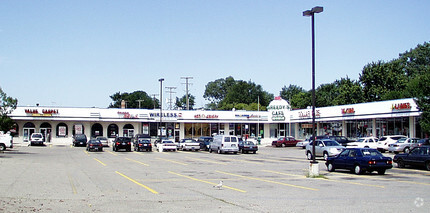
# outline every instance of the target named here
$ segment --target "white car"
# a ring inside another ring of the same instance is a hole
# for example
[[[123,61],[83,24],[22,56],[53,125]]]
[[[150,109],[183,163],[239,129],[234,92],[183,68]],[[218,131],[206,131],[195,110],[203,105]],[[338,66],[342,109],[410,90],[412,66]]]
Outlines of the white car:
[[[187,138],[189,139],[183,139],[178,143],[179,147],[180,150],[184,150],[199,151],[200,149],[200,143],[193,139]]]
[[[379,139],[377,148],[378,150],[379,151],[383,153],[388,150],[389,145],[394,143],[398,140],[402,138],[407,138],[406,136],[402,135],[393,135],[389,136],[384,136],[380,138]]]
[[[396,142],[392,144],[389,145],[388,150],[388,151],[393,152],[396,154],[400,152],[402,152],[409,153],[410,151],[414,146],[414,145],[418,143],[419,139],[417,138],[401,138]]]
[[[32,133],[30,137],[30,145],[32,145],[32,146],[37,144],[38,145],[43,145],[44,143],[44,137],[42,133]]]
[[[10,134],[10,133],[3,134],[5,133],[1,132],[0,133],[0,151],[3,151],[7,149],[5,148],[13,148],[13,138]]]
[[[303,141],[299,141],[296,145],[296,147],[303,147],[301,148],[305,149],[307,144],[309,144],[310,140],[311,139],[307,139]]]
[[[168,151],[177,151],[177,147],[175,143],[172,141],[168,140],[164,140],[160,143],[157,143],[157,149],[159,152]]]
[[[378,139],[375,137],[365,137],[363,138],[359,138],[357,141],[348,143],[347,146],[347,148],[368,148],[377,149],[377,145]]]

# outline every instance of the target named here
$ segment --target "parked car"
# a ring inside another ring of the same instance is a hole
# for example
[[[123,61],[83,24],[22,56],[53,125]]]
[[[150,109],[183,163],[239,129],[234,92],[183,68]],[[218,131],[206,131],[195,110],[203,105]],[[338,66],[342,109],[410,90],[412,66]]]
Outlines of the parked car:
[[[301,141],[299,141],[296,145],[296,147],[302,147],[304,150],[306,147],[306,146],[310,141],[309,137],[308,139]]]
[[[414,144],[418,143],[419,139],[417,138],[401,138],[394,143],[389,145],[388,150],[388,151],[393,152],[397,155],[400,151],[401,152],[409,153]]]
[[[357,141],[348,143],[346,147],[349,148],[368,148],[377,149],[377,145],[378,139],[375,137],[365,137],[363,138],[359,138]]]
[[[86,146],[87,144],[87,138],[85,134],[75,134],[73,137],[73,146],[77,147],[78,146]]]
[[[152,151],[152,145],[150,139],[143,138],[139,138],[137,142],[135,143],[134,144],[134,151],[139,151],[137,152],[145,150],[148,152],[148,151]]]
[[[157,137],[154,142],[154,146],[157,147],[157,144],[162,142],[164,140],[169,140],[169,138],[167,137]]]
[[[99,141],[101,140],[95,139],[90,139],[87,144],[86,150],[89,151],[93,150],[94,151],[103,151],[103,144]]]
[[[213,137],[203,136],[198,138],[198,141],[200,145],[200,150],[205,150],[205,151],[209,150],[210,143],[213,141]]]
[[[429,138],[426,138],[422,139],[418,140],[418,141],[417,143],[412,145],[412,148],[417,147],[419,147],[425,145],[430,145],[430,143]]]
[[[239,141],[239,152],[246,153],[252,152],[252,154],[253,152],[255,155],[258,150],[258,146],[253,142],[251,141],[247,141],[247,140],[245,141]]]
[[[176,145],[173,141],[169,140],[165,140],[161,141],[163,142],[157,143],[157,149],[159,152],[170,151],[175,151],[177,150],[177,146]]]
[[[129,152],[131,151],[131,138],[127,137],[116,137],[114,141],[112,147],[113,151],[117,152],[118,151],[121,149],[124,149]]]
[[[272,146],[278,147],[295,146],[296,146],[296,145],[299,141],[294,138],[295,137],[288,136],[286,137],[279,137],[277,140],[273,141],[272,142]]]
[[[380,138],[379,139],[377,148],[378,150],[379,151],[383,153],[386,151],[388,151],[388,148],[390,144],[394,143],[401,138],[407,138],[406,136],[400,135],[392,135],[390,136],[384,136]]]
[[[3,151],[7,149],[5,148],[13,148],[13,138],[10,134],[9,132],[5,134],[2,132],[0,132],[0,151]]]
[[[347,137],[343,136],[329,136],[329,139],[337,141],[338,143],[344,146],[345,146],[349,143],[354,141],[348,139]]]
[[[179,149],[182,150],[199,151],[200,149],[200,143],[195,140],[190,138],[185,138],[187,139],[183,139],[177,144],[179,145]]]
[[[239,151],[239,146],[238,142],[239,140],[237,136],[217,135],[213,138],[213,140],[210,144],[209,148],[209,152],[215,151],[219,154],[224,153],[231,152],[235,154]]]
[[[399,168],[403,168],[408,165],[413,166],[425,166],[426,169],[430,171],[430,146],[426,145],[421,146],[413,148],[409,153],[403,153],[395,155],[393,161],[396,162]]]
[[[338,155],[345,147],[341,145],[337,142],[333,140],[326,139],[322,139],[320,140],[316,140],[315,153],[315,157],[321,156],[324,157],[324,161],[328,159],[328,157]],[[311,160],[313,155],[312,150],[313,142],[310,142],[306,147],[306,154],[308,159]]]
[[[43,145],[45,141],[44,142],[44,137],[42,133],[32,133],[30,137],[30,144],[31,146],[36,145]]]
[[[96,139],[100,141],[104,147],[108,147],[109,146],[109,142],[107,138],[102,136],[97,136]]]
[[[386,170],[392,168],[392,158],[383,156],[380,152],[375,149],[365,148],[347,148],[338,155],[334,157],[329,157],[325,163],[329,172],[333,172],[337,169],[343,169],[350,170],[358,175],[366,172],[370,172],[377,171],[379,175],[385,174]]]

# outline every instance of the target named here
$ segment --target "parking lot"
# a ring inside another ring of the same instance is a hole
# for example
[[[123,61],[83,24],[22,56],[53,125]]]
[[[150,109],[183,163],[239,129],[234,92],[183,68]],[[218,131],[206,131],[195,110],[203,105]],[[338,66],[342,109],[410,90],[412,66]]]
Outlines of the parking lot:
[[[355,175],[347,171],[328,173],[323,160],[319,159],[321,178],[307,178],[309,163],[306,159],[304,149],[293,147],[279,148],[260,146],[257,154],[216,154],[203,151],[195,152],[180,151],[174,152],[112,152],[111,148],[106,147],[104,152],[87,152],[84,147],[48,146],[17,147],[0,154],[0,211],[5,212],[37,211],[50,212],[188,212],[349,212],[427,212],[430,204],[430,172],[423,169],[401,169],[394,167],[381,176],[376,173],[360,175]],[[220,181],[224,182],[222,188],[215,187]],[[391,153],[384,154],[393,157]]]

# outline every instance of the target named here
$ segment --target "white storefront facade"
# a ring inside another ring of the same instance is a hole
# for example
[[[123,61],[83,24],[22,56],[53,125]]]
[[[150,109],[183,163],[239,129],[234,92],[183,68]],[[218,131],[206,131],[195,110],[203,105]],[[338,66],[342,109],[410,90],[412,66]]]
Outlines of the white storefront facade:
[[[90,108],[44,107],[40,106],[34,107],[27,107],[19,106],[9,115],[16,123],[13,133],[15,142],[27,142],[32,132],[40,132],[44,134],[47,141],[56,144],[70,144],[74,134],[85,134],[89,137],[102,136],[112,138],[119,136],[131,137],[137,134],[144,134],[156,138],[160,133],[160,116],[162,123],[162,135],[166,135],[176,140],[187,138],[197,138],[201,136],[211,136],[218,134],[236,135],[243,137],[252,137],[260,135],[264,141],[268,142],[277,137],[290,135],[302,139],[309,137],[312,128],[311,119],[311,109],[292,110],[287,101],[278,97],[269,104],[268,111],[228,111],[162,110],[162,117],[159,109],[150,110],[146,109]],[[401,99],[388,101],[318,108],[316,109],[317,135],[341,135],[353,138],[372,135],[377,136],[397,134],[402,134],[411,137],[423,137],[418,122],[420,113],[413,99]]]

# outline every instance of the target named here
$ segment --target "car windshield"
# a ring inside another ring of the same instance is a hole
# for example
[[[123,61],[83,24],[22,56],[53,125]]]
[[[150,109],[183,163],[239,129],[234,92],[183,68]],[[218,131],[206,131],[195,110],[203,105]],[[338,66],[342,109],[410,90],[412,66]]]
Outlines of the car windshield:
[[[40,134],[33,134],[32,137],[35,138],[42,138],[42,135]]]
[[[356,141],[357,142],[364,142],[366,140],[363,138],[361,138]]]
[[[328,146],[340,146],[340,144],[338,142],[334,141],[324,141],[325,145]]]
[[[97,140],[90,140],[89,143],[92,144],[98,144],[101,142]]]
[[[244,144],[249,145],[254,145],[254,143],[250,141],[245,141]]]
[[[382,156],[383,158],[383,155],[378,151],[374,149],[365,149],[360,151],[362,152],[363,156]]]
[[[397,140],[397,143],[403,143],[408,139],[406,138],[401,138]]]
[[[143,140],[139,140],[140,143],[150,143],[150,141],[145,139]]]

